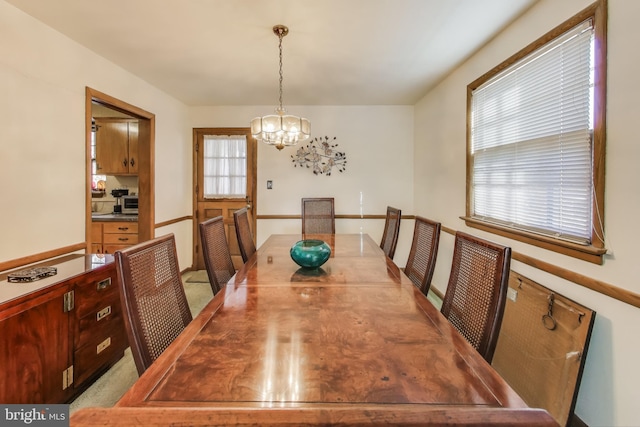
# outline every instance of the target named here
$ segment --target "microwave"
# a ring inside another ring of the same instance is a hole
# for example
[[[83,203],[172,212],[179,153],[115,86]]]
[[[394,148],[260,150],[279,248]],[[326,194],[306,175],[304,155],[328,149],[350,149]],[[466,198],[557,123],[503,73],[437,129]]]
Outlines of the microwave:
[[[122,214],[138,214],[138,195],[126,195],[122,197]]]

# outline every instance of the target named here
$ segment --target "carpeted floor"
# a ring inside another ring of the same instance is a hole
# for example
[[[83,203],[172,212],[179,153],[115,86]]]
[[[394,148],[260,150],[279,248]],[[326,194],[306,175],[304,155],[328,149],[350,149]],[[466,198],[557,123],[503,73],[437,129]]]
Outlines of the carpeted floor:
[[[112,407],[138,378],[137,372],[130,349],[128,347],[123,358],[119,361],[84,392],[70,404],[70,413],[85,407]],[[193,316],[195,317],[213,297],[212,291],[206,275],[206,270],[186,272],[182,277],[188,302]]]
[[[187,283],[207,283],[208,285],[209,281],[208,276],[206,270],[197,270],[199,271],[194,271],[186,273],[183,277],[184,282]]]

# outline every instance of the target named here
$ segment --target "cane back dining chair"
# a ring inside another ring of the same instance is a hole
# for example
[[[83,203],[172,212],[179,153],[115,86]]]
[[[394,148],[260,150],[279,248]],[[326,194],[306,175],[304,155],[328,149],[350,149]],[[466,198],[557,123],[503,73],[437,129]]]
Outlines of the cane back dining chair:
[[[301,198],[301,205],[302,229],[302,234],[335,234],[335,223],[334,198]]]
[[[441,230],[441,223],[430,220],[420,216],[416,216],[412,244],[405,268],[405,273],[414,284],[426,295],[429,291],[436,261],[440,234]]]
[[[449,321],[478,351],[489,364],[492,360],[503,316],[510,269],[511,248],[504,246],[461,232],[456,232],[452,265],[447,289],[443,301],[441,312]]]
[[[169,234],[114,252],[121,300],[129,343],[138,373],[141,375],[162,353],[184,329],[191,322],[192,317],[183,286],[178,264],[174,234]]]
[[[227,283],[235,273],[235,270],[229,249],[224,227],[224,220],[222,216],[218,216],[199,223],[199,228],[202,245],[204,261],[210,284],[214,295],[216,295]]]
[[[384,229],[380,245],[380,247],[390,259],[393,259],[397,245],[401,220],[401,210],[388,206],[387,209]]]
[[[250,226],[247,207],[234,211],[234,221],[237,239],[242,258],[244,263],[256,252],[256,248]]]

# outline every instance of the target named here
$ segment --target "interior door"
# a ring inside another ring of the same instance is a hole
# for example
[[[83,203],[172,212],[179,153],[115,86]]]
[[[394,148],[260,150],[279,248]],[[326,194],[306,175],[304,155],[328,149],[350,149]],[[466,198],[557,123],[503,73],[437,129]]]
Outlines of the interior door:
[[[220,215],[224,218],[225,230],[232,259],[237,270],[243,264],[237,241],[233,217],[234,211],[248,206],[254,239],[256,234],[256,223],[253,208],[255,201],[257,168],[256,141],[251,135],[249,128],[195,128],[194,133],[194,193],[195,197],[194,206],[194,268],[200,270],[205,269],[202,247],[199,234],[198,223]]]

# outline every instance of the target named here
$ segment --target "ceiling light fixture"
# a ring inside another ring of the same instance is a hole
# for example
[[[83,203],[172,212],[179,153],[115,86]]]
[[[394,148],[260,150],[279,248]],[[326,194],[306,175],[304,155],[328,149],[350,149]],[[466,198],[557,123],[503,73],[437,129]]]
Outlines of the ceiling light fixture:
[[[285,114],[286,110],[283,107],[282,96],[283,92],[282,85],[283,80],[282,63],[282,38],[288,34],[289,30],[285,25],[277,25],[272,28],[274,33],[279,39],[279,107],[275,109],[276,114],[259,117],[254,118],[251,122],[251,132],[254,138],[270,145],[274,145],[278,150],[282,150],[286,146],[295,145],[306,140],[310,137],[310,121],[305,118]]]

